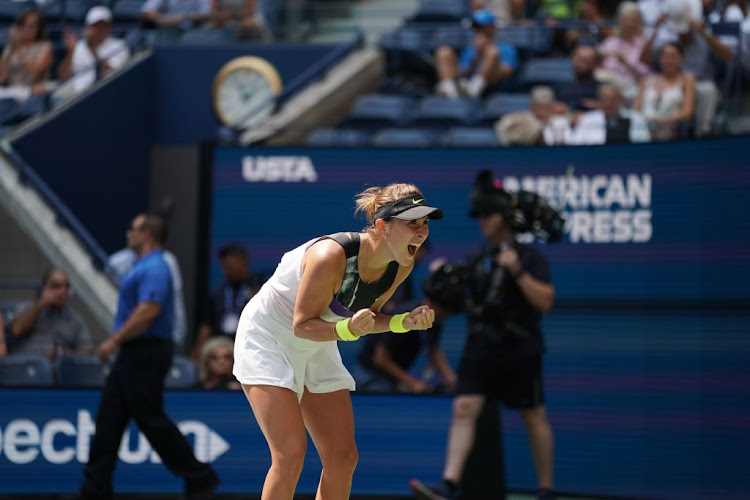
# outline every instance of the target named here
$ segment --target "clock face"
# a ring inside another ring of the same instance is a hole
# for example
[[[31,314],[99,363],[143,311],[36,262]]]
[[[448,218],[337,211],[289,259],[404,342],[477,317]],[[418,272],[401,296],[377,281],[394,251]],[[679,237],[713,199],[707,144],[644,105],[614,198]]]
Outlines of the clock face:
[[[214,83],[214,107],[219,118],[225,125],[245,129],[259,126],[272,114],[274,107],[273,97],[277,95],[281,89],[280,79],[274,68],[264,60],[254,57],[241,57],[229,62],[219,72]]]

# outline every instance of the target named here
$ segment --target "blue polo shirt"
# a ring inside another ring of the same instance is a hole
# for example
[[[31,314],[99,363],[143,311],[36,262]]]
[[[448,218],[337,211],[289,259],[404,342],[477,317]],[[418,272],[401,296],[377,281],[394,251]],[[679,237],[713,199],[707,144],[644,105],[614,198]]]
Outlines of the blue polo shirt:
[[[157,338],[171,341],[174,318],[174,299],[171,275],[168,266],[163,258],[161,250],[156,250],[135,261],[132,270],[123,277],[121,284],[117,312],[114,326],[115,332],[125,323],[140,302],[154,302],[161,305],[161,312],[144,333],[136,337],[137,339],[150,338]]]
[[[514,71],[518,68],[519,60],[518,52],[515,46],[500,41],[496,41],[496,45],[498,49],[501,61],[501,62],[511,67]],[[472,68],[472,64],[475,64],[476,49],[472,44],[464,48],[460,56],[459,65],[462,71],[467,71],[471,70],[472,74],[476,71],[476,68]]]

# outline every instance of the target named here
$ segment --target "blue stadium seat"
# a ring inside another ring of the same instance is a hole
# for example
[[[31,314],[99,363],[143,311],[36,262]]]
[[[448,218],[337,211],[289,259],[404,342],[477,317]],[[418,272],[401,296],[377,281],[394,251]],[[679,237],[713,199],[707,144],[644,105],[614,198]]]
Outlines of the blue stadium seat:
[[[509,26],[501,28],[498,32],[497,39],[513,45],[523,54],[527,54],[531,56],[542,56],[549,53],[552,46],[553,28],[547,26],[537,25],[531,26]]]
[[[14,98],[10,97],[4,97],[0,99],[0,124],[4,124],[13,123],[18,116],[20,110],[19,106],[17,102]]]
[[[353,128],[373,130],[386,127],[403,126],[409,122],[415,106],[415,100],[407,96],[399,95],[368,94],[358,97],[354,103],[347,117],[341,125],[345,128]]]
[[[431,51],[441,46],[448,46],[458,51],[471,44],[473,33],[470,29],[459,24],[449,24],[451,25],[440,26],[436,27],[429,35],[429,44]]]
[[[423,98],[420,102],[412,124],[416,127],[447,128],[453,126],[470,125],[476,122],[476,113],[478,101],[471,98],[457,98],[453,99],[434,95]]]
[[[494,123],[506,113],[517,111],[529,111],[531,106],[530,97],[527,93],[497,93],[488,97],[483,106],[482,113],[482,122],[487,123]]]
[[[453,127],[446,132],[442,137],[441,141],[443,146],[466,147],[495,147],[499,146],[498,138],[494,129],[487,127],[483,128],[467,127]]]
[[[434,29],[428,26],[417,25],[413,26],[403,26],[382,35],[379,40],[378,45],[386,57],[388,74],[392,74],[399,71],[418,72],[427,72],[434,75],[434,62],[430,52],[432,48],[431,40]]]
[[[199,28],[195,29],[191,29],[183,33],[179,41],[184,44],[206,45],[215,44],[225,44],[233,41],[235,38],[232,32],[228,30],[216,29],[206,29]]]
[[[406,22],[443,22],[460,21],[469,16],[468,2],[465,0],[420,0],[420,4],[417,12],[408,18]]]
[[[115,23],[135,23],[139,21],[141,16],[141,9],[144,3],[144,0],[116,0],[112,8],[113,15]]]
[[[165,380],[165,387],[172,389],[177,388],[191,388],[195,386],[198,380],[197,375],[197,370],[189,358],[181,355],[174,355],[171,366]]]
[[[370,136],[369,132],[362,130],[341,129],[327,128],[319,128],[312,131],[308,136],[305,143],[310,146],[329,147],[360,147],[367,146],[370,141]]]
[[[99,3],[94,0],[65,0],[65,7],[64,16],[67,21],[76,25],[84,25],[85,17],[89,9]]]
[[[34,8],[36,4],[32,1],[0,0],[0,22],[4,23],[11,22],[22,12],[30,8]]]
[[[534,85],[544,84],[551,85],[562,83],[568,83],[573,81],[572,64],[569,58],[532,58],[524,64],[520,74],[518,82],[524,88],[529,88]]]
[[[52,372],[52,366],[50,362],[46,357],[41,355],[21,354],[13,354],[0,357],[0,386],[47,386],[52,385],[53,381]]]
[[[438,144],[439,135],[437,131],[429,129],[388,128],[379,131],[373,136],[372,145],[378,147],[430,147]]]
[[[57,384],[62,386],[71,387],[102,387],[111,369],[107,363],[103,362],[95,355],[88,356],[65,356],[58,358],[55,362],[56,376]]]

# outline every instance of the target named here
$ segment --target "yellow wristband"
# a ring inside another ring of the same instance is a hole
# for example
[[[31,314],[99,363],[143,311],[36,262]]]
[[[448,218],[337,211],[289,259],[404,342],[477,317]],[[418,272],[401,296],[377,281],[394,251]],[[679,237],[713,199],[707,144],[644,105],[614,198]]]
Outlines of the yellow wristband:
[[[411,313],[407,313],[403,313],[392,316],[391,321],[390,319],[389,326],[390,330],[395,333],[405,333],[411,330],[403,326],[403,320]]]
[[[359,339],[359,336],[354,335],[349,328],[350,318],[349,318],[338,321],[335,326],[336,333],[340,340],[345,341],[354,341]]]

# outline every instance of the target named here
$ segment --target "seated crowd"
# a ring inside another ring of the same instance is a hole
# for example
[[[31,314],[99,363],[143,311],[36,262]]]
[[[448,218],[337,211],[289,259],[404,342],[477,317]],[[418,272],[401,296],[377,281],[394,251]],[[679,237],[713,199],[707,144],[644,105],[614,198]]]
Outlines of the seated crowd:
[[[725,3],[698,0],[630,1],[584,0],[580,4],[550,0],[538,2],[473,0],[469,25],[417,16],[380,41],[388,60],[386,82],[380,93],[410,95],[422,100],[434,93],[448,100],[475,100],[474,118],[469,113],[452,123],[440,123],[437,127],[465,127],[486,127],[487,107],[494,98],[528,96],[528,107],[503,110],[493,124],[497,145],[574,145],[658,141],[715,134],[728,113],[740,113],[739,106],[727,101],[740,94],[750,72],[741,55],[742,45],[750,41],[750,22],[744,0],[735,0]],[[421,60],[432,61],[432,68],[419,68],[420,74],[410,79],[408,75],[416,63],[403,54],[411,50],[423,50]],[[431,126],[418,114],[400,121],[398,126],[404,129]],[[719,23],[732,23],[733,34],[711,32]],[[371,144],[380,144],[377,125],[367,130],[374,135]],[[411,49],[420,37],[426,41],[421,49]],[[345,120],[338,129],[350,128],[353,120]],[[455,37],[456,29],[466,31],[466,37]],[[534,73],[547,63],[548,69],[542,74]],[[416,145],[442,144],[440,140]],[[738,78],[740,88],[730,85]],[[308,144],[326,145],[309,139]]]

